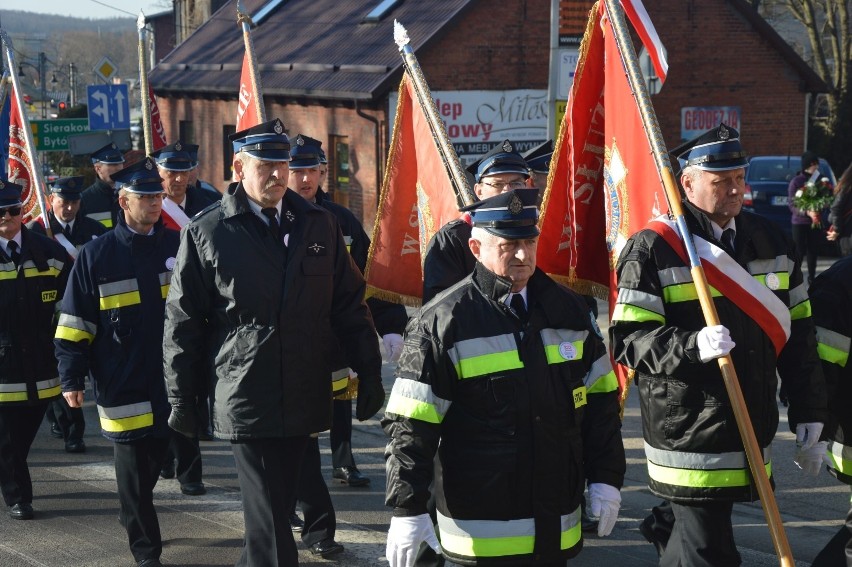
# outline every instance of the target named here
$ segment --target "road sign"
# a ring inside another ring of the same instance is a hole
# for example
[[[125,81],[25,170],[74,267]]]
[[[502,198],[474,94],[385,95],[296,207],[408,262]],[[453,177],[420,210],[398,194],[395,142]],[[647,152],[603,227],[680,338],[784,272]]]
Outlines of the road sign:
[[[126,129],[130,128],[130,118],[128,96],[128,89],[126,84],[118,85],[91,85],[87,86],[88,102],[88,113],[89,129],[94,130],[105,130]]]
[[[117,72],[118,68],[108,57],[104,56],[95,66],[93,70],[104,82],[108,83]]]
[[[88,132],[89,131],[88,120],[84,118],[75,118],[73,119],[31,120],[30,122],[37,151],[67,151],[69,148],[68,137]]]

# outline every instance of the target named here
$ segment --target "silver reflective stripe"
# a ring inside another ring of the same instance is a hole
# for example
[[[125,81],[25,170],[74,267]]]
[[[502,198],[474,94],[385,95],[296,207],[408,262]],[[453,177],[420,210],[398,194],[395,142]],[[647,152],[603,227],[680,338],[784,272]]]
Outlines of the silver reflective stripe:
[[[588,335],[588,331],[584,330],[580,331],[576,330],[563,329],[545,328],[540,331],[541,336],[545,347],[550,346],[558,346],[564,342],[568,342],[572,343],[577,342],[584,342]]]
[[[655,464],[672,468],[699,470],[738,469],[747,469],[749,465],[744,452],[711,453],[700,453],[677,451],[671,451],[654,448],[645,442],[644,447],[647,460]],[[764,464],[770,463],[771,447],[763,449]]]
[[[106,297],[134,291],[138,291],[138,283],[136,278],[103,284],[98,286],[100,297]]]
[[[441,532],[453,536],[466,538],[487,539],[528,536],[535,536],[535,522],[533,518],[510,520],[460,520],[447,517],[437,511],[437,517]],[[561,531],[565,532],[576,526],[580,519],[580,511],[578,507],[574,512],[561,516]]]
[[[98,221],[111,220],[111,212],[98,212],[96,213],[90,213],[86,215],[88,217]]]
[[[593,364],[584,380],[587,390],[591,390],[593,385],[600,379],[605,377],[613,371],[612,365],[609,354],[605,353],[596,360]]]
[[[159,274],[159,282],[161,286],[164,285],[169,285],[172,276],[172,272],[171,271],[167,271]]]
[[[692,282],[693,280],[691,273],[688,267],[674,267],[661,270],[658,271],[658,276],[663,287]]]
[[[457,368],[460,361],[466,359],[492,354],[512,351],[516,351],[516,346],[515,337],[511,334],[504,334],[491,337],[484,337],[459,341],[449,350],[448,355]]]
[[[0,393],[21,392],[25,392],[27,388],[26,387],[26,383],[10,383],[4,384],[0,383]]]
[[[64,265],[63,261],[53,258],[48,258],[46,264],[50,267],[54,268],[58,271],[61,271]],[[22,269],[37,269],[36,263],[32,260],[26,260],[21,266]]]
[[[350,375],[350,369],[347,367],[332,372],[331,377],[333,382],[344,378],[348,378]]]
[[[789,291],[789,304],[791,308],[796,306],[808,300],[807,289],[803,283]]]
[[[665,312],[662,297],[638,290],[621,288],[618,291],[617,303],[619,304],[636,306],[659,315],[664,316]]]
[[[816,333],[818,342],[835,349],[837,349],[845,353],[849,352],[852,345],[852,339],[840,333],[825,328],[820,326],[816,326]]]
[[[431,405],[435,408],[436,413],[442,417],[445,416],[451,405],[451,401],[441,398],[435,395],[430,385],[410,379],[397,378],[394,383],[390,396],[391,399],[396,398],[404,398]],[[388,405],[391,405],[389,400]]]
[[[125,418],[138,416],[152,412],[152,407],[149,401],[108,408],[98,405],[97,408],[100,417],[111,420],[117,420]]]
[[[782,272],[787,273],[789,265],[790,267],[789,258],[785,255],[780,255],[773,259],[758,259],[747,263],[747,268],[748,272],[755,275]]]
[[[351,246],[353,239],[351,236],[344,235],[344,242],[347,247]]]
[[[73,316],[65,313],[61,313],[58,322],[58,326],[70,328],[86,332],[94,336],[96,334],[97,328],[96,324],[87,321],[79,317]]]
[[[852,461],[852,447],[844,445],[836,441],[829,441],[828,448],[828,452],[833,455],[837,458],[849,461]]]
[[[60,381],[59,377],[55,377],[47,380],[37,381],[36,386],[37,390],[43,390],[60,386]]]

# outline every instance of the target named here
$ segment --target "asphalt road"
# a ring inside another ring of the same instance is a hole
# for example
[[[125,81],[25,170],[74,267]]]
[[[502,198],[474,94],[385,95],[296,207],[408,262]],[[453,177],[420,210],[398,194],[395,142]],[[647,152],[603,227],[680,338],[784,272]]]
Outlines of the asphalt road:
[[[85,439],[89,450],[83,454],[65,454],[61,440],[51,438],[43,425],[31,451],[29,461],[34,483],[35,521],[13,521],[5,514],[0,515],[0,567],[38,566],[43,567],[117,567],[134,565],[124,531],[118,523],[118,505],[110,442],[101,437],[90,391],[84,408],[89,426]],[[194,497],[182,495],[176,480],[160,480],[154,494],[165,545],[162,559],[165,564],[198,567],[234,565],[240,553],[243,525],[238,485],[229,444],[222,441],[202,442],[206,495]],[[383,549],[391,513],[384,505],[384,435],[376,420],[355,424],[353,439],[358,467],[373,480],[368,488],[351,488],[332,480],[328,434],[320,435],[324,471],[338,516],[337,540],[345,546],[346,551],[331,562],[315,558],[302,546],[300,558],[303,565],[330,564],[356,567],[386,564]],[[850,491],[823,471],[817,478],[803,476],[793,463],[794,439],[787,426],[786,409],[780,406],[782,421],[773,448],[773,468],[777,484],[776,497],[797,567],[806,566],[839,527],[848,510]],[[607,538],[587,537],[583,552],[569,565],[588,566],[613,565],[649,566],[657,564],[656,552],[637,531],[638,523],[658,500],[647,490],[640,418],[635,390],[629,393],[622,431],[628,463],[620,518],[612,535]],[[760,504],[735,506],[733,518],[737,543],[745,566],[779,565]],[[383,382],[388,393],[393,381],[391,365],[383,367]],[[831,260],[820,260],[822,270]],[[600,318],[601,327],[606,328],[605,317]]]

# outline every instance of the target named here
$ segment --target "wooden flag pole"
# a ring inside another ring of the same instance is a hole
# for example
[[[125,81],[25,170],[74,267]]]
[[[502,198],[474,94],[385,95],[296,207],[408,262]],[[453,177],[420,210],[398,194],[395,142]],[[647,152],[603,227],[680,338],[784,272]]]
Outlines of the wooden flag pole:
[[[432,135],[449,177],[453,184],[459,208],[473,203],[478,200],[468,183],[467,179],[461,167],[457,154],[450,141],[445,129],[444,123],[439,117],[431,93],[413,49],[410,45],[409,38],[406,30],[399,22],[394,21],[394,39],[398,46],[404,61],[408,76],[411,81],[419,103],[427,119]]]
[[[150,92],[147,68],[146,43],[146,23],[144,14],[141,10],[137,19],[138,39],[138,52],[140,83],[140,93],[143,128],[143,133],[145,150],[145,154],[149,156],[154,152],[153,144],[151,111],[149,98]]]
[[[31,190],[35,192],[38,203],[41,210],[41,215],[46,233],[49,237],[53,237],[48,215],[48,209],[45,198],[45,183],[41,165],[37,158],[32,132],[25,110],[26,106],[22,98],[22,90],[16,73],[12,71],[8,74],[12,84],[12,94],[15,98],[23,123],[24,129],[25,150],[30,161],[33,177]],[[16,69],[12,48],[12,42],[5,30],[0,29],[0,37],[4,46],[4,52],[6,61],[10,70]]]
[[[257,123],[261,123],[266,122],[264,101],[251,34],[251,25],[252,21],[245,8],[242,0],[238,0],[237,5],[237,10],[238,14],[237,21],[241,25],[247,58],[249,63],[249,72],[252,90],[255,101]]]
[[[708,326],[720,325],[720,321],[711,296],[705,275],[682,209],[680,193],[677,187],[668,155],[650,99],[644,82],[619,0],[605,0],[607,14],[611,21],[615,34],[616,43],[641,115],[644,129],[649,140],[666,193],[668,204],[677,222],[689,259],[691,272],[705,319]],[[757,441],[730,354],[717,359],[752,473],[770,530],[771,537],[782,567],[794,567],[794,561],[764,464],[763,453]]]

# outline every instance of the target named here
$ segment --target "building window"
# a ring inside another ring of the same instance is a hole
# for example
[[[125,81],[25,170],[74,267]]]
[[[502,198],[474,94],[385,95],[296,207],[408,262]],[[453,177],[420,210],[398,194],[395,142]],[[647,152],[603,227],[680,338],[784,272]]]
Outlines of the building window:
[[[194,130],[192,121],[179,121],[179,138],[183,143],[190,144],[194,144],[195,142]]]
[[[224,181],[232,182],[233,170],[233,146],[228,137],[236,132],[236,126],[231,124],[224,124],[222,130],[222,158],[223,168],[222,172]]]

